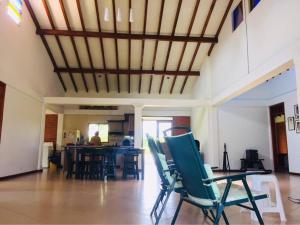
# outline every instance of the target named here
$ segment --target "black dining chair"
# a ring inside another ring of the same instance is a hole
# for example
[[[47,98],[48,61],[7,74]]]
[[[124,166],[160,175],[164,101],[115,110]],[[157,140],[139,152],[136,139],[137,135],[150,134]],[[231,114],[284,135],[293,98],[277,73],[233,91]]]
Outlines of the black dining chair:
[[[108,149],[104,149],[103,152],[103,173],[102,177],[105,179],[109,178],[107,177],[115,178],[116,176],[116,154],[114,150]]]
[[[67,148],[65,149],[66,165],[66,169],[67,173],[66,178],[68,179],[73,177],[74,167],[75,163],[74,156],[74,151],[71,149]]]
[[[126,180],[128,175],[133,175],[138,181],[139,179],[139,162],[138,164],[139,158],[139,154],[136,149],[128,149],[124,155],[124,159],[123,176]]]

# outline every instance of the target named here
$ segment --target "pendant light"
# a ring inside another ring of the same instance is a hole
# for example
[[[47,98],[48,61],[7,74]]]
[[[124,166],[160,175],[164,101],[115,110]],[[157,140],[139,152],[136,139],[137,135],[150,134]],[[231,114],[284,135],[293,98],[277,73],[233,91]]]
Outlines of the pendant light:
[[[109,10],[106,6],[104,13],[104,21],[109,22]]]
[[[117,10],[117,22],[121,22],[122,20],[121,11],[119,7]]]
[[[134,9],[130,8],[129,15],[129,22],[132,23],[133,23],[133,10]]]

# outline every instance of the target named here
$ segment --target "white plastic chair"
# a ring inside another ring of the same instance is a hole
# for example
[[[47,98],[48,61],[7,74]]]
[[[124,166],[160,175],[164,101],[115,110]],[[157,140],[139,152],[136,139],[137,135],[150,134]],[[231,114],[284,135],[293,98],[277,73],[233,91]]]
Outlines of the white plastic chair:
[[[254,190],[266,193],[270,196],[269,198],[261,200],[262,201],[257,201],[257,205],[262,215],[269,212],[275,213],[279,213],[282,222],[286,221],[286,217],[285,212],[283,206],[280,190],[279,184],[278,180],[275,175],[269,174],[271,175],[255,175],[249,176],[249,179],[251,179],[252,185],[253,190]],[[270,184],[274,184],[275,192],[276,202],[272,202]],[[251,212],[251,219],[256,221],[258,220],[255,214],[256,213]]]

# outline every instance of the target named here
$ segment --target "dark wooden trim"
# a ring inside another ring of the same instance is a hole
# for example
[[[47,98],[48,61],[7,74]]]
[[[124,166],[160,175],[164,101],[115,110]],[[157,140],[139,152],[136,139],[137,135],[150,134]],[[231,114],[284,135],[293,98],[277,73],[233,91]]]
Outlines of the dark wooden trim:
[[[57,65],[54,58],[49,46],[44,36],[45,35],[40,35],[40,37],[44,45],[52,63],[55,70],[57,67]],[[36,27],[36,29],[40,29],[40,26],[34,13],[30,3],[29,4],[29,0],[24,0],[26,6],[34,23]],[[65,92],[67,91],[67,89],[65,84],[62,78],[60,73],[56,72],[58,73],[56,73]]]
[[[106,64],[104,48],[103,40],[100,36],[99,39],[101,48],[102,60],[104,69],[106,69]],[[95,2],[96,13],[97,19],[97,24],[99,32],[101,32],[100,15],[99,13],[98,2],[97,0],[93,1]],[[104,74],[105,76],[106,89],[109,94],[109,83],[107,74]]]
[[[198,9],[199,8],[200,0],[197,0],[196,4],[195,4],[193,13],[189,26],[187,34],[187,36],[190,36],[191,31],[193,26]],[[184,54],[186,49],[187,43],[188,42],[185,42],[183,47],[181,53],[179,61],[177,65],[177,71],[179,71],[179,69],[180,69]],[[172,84],[170,91],[170,94],[174,93],[173,92],[174,87],[177,79],[177,77],[176,75],[173,79]]]
[[[145,36],[146,28],[147,18],[148,4],[148,0],[145,0],[144,16],[143,27],[143,33]],[[143,68],[144,52],[145,44],[145,40],[142,40],[142,50],[141,55],[140,70],[144,69]],[[142,76],[139,76],[139,82],[138,93],[142,92],[141,91],[142,81]]]
[[[181,10],[182,0],[179,0],[175,16],[175,19],[173,25],[171,36],[174,36],[178,21],[180,10]],[[168,63],[171,50],[173,41],[170,41],[169,44],[167,52],[167,54],[164,67],[164,71],[166,71]],[[161,94],[162,89],[164,80],[165,79],[165,75],[162,75],[162,77],[159,90],[159,94]]]
[[[116,11],[115,0],[112,0],[113,10],[113,20],[114,30],[114,34],[118,33],[117,32],[117,27],[116,22],[117,24],[116,17]],[[115,49],[116,63],[116,67],[118,71],[119,69],[119,63],[118,46],[118,40],[116,39],[114,39],[115,43]],[[117,88],[119,94],[120,92],[120,82],[119,73],[117,73]]]
[[[215,7],[216,1],[217,0],[213,0],[212,2],[208,13],[203,27],[202,29],[201,36],[205,35],[206,30],[208,25],[213,11]],[[198,53],[199,47],[200,49],[201,42],[198,42],[198,43],[195,49],[191,62],[189,66],[189,70],[190,72],[192,68],[196,57]],[[182,94],[184,90],[185,86],[187,82],[188,77],[185,77],[182,87],[181,86],[180,94]]]
[[[217,37],[218,38],[223,26],[226,19],[228,15],[230,9],[233,3],[233,0],[230,0],[228,4],[224,14],[221,21],[219,26],[215,37]],[[210,56],[215,45],[215,43],[212,43],[208,52],[208,56]]]
[[[218,43],[218,38],[216,37],[204,36],[185,36],[158,34],[159,35],[151,34],[147,34],[125,33],[110,32],[94,31],[74,31],[55,29],[37,29],[36,33],[40,35],[53,35],[62,36],[85,37],[90,37],[118,39],[124,39],[129,40],[127,39],[138,40],[151,40],[162,41],[185,42],[191,42],[214,43],[214,44]]]
[[[40,173],[44,171],[42,169],[40,170],[34,170],[30,171],[17,174],[7,176],[1,177],[0,176],[0,181],[6,181],[4,180],[14,179],[19,177],[28,175],[36,173]]]
[[[3,89],[2,95],[0,95],[1,100],[0,111],[0,142],[1,140],[2,130],[3,120],[4,108],[5,98],[6,88],[6,84],[0,81],[0,88]]]
[[[128,39],[128,66],[130,72],[131,69],[131,39]],[[130,87],[131,77],[129,72],[128,77],[128,93],[130,93],[130,89],[131,89]],[[129,33],[130,35],[131,33],[131,22],[129,20],[130,18],[128,19]],[[127,1],[129,2],[129,11],[130,11],[132,4],[132,0]],[[130,13],[129,16],[130,17]]]
[[[75,54],[76,58],[79,68],[82,68],[82,66],[79,55],[77,47],[75,43],[74,38],[73,36],[70,36],[70,38]],[[59,0],[60,6],[66,23],[68,30],[71,31],[71,28],[67,15],[63,1],[64,0]],[[82,80],[86,91],[86,92],[90,91],[88,89],[87,83],[85,78],[84,73],[81,73]]]
[[[69,72],[76,73],[98,73],[117,74],[121,74],[140,75],[147,75],[151,74],[152,75],[163,75],[161,74],[173,76],[177,75],[186,76],[200,76],[199,71],[175,71],[165,70],[167,71],[159,70],[135,70],[133,69],[129,71],[128,69],[102,69],[93,68],[95,69],[89,68],[81,68],[83,69],[77,68],[58,68],[53,71],[63,73]]]
[[[300,176],[300,173],[290,172],[288,173],[292,175]]]
[[[158,26],[157,35],[160,35],[161,26],[162,22],[163,12],[164,10],[165,0],[162,0],[160,9],[160,13]],[[156,40],[154,52],[153,56],[152,65],[152,69],[154,72],[156,59],[158,44],[158,40]],[[148,92],[150,95],[151,91],[153,78],[151,74],[149,88]]]
[[[80,2],[80,0],[76,0],[76,3],[80,19],[81,24],[83,31],[86,31],[85,26],[85,25],[82,13]],[[85,43],[87,49],[89,61],[90,65],[92,69],[94,68],[93,61],[90,50],[89,41],[88,43],[87,37],[84,37]],[[97,82],[96,76],[95,73],[92,73],[93,77],[94,84],[97,92],[99,92],[99,88]]]

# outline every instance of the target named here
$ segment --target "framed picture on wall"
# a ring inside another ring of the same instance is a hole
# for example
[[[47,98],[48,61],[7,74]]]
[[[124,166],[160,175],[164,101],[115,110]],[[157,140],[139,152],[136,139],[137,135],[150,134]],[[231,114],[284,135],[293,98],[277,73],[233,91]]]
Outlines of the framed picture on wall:
[[[293,106],[295,107],[294,108],[295,120],[299,120],[299,109],[298,104]]]
[[[300,121],[296,121],[296,133],[300,133]]]
[[[295,121],[294,117],[288,117],[288,122],[287,120],[288,124],[288,130],[291,131],[295,130]]]

